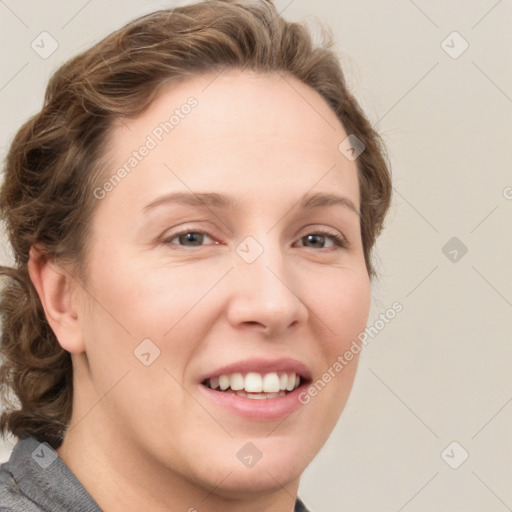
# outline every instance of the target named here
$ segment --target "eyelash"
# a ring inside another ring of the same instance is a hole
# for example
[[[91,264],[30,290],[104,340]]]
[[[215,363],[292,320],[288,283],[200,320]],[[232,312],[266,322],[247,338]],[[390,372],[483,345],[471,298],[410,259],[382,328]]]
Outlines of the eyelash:
[[[335,247],[342,248],[346,248],[348,247],[348,243],[347,241],[342,235],[331,233],[327,231],[323,230],[319,230],[308,234],[307,237],[310,234],[324,236],[332,240],[335,246]]]
[[[320,229],[321,230],[316,230],[301,237],[298,239],[301,240],[310,235],[316,235],[323,236],[329,239],[334,243],[334,247],[323,249],[338,250],[349,247],[348,241],[341,235],[332,233],[328,231]],[[205,230],[200,231],[188,230],[182,231],[171,235],[162,240],[163,245],[180,245],[178,244],[171,244],[171,241],[180,236],[192,233],[197,234],[201,234],[206,235],[213,239],[215,238],[211,233]],[[196,247],[189,247],[190,250]]]

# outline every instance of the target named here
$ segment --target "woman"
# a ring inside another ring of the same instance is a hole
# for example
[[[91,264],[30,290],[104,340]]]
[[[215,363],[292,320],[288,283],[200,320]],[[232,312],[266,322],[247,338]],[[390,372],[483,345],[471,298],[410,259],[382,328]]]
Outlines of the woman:
[[[2,297],[2,387],[13,402],[2,415],[1,429],[19,438],[10,460],[0,471],[1,505],[8,510],[167,511],[278,511],[307,510],[297,497],[300,476],[327,439],[342,412],[354,379],[359,351],[339,372],[334,366],[339,355],[348,352],[366,326],[370,301],[371,251],[390,202],[390,174],[380,140],[347,89],[336,56],[327,47],[315,48],[306,29],[280,17],[271,3],[215,0],[147,15],[128,24],[58,70],[49,83],[43,109],[20,129],[9,150],[0,202],[16,261],[15,269],[1,268],[9,278]]]

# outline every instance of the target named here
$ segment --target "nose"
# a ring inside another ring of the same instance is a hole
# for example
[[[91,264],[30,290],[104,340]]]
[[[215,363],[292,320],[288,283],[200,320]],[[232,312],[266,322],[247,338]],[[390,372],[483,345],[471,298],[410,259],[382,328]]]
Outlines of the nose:
[[[300,280],[278,246],[269,242],[259,249],[262,253],[253,261],[245,257],[242,251],[234,253],[234,270],[231,277],[235,282],[229,304],[227,314],[229,322],[236,328],[249,327],[259,330],[268,336],[274,336],[305,323],[308,317],[308,310],[301,296]]]

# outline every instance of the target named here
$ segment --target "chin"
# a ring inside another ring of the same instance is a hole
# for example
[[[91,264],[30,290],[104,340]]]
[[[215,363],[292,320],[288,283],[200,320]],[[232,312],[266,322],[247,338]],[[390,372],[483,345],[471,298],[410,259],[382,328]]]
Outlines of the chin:
[[[266,464],[261,461],[251,468],[237,467],[231,470],[218,480],[209,484],[209,488],[216,488],[216,494],[237,499],[245,497],[258,496],[280,492],[289,485],[297,484],[305,467],[298,467],[284,458],[277,463],[267,462]]]
[[[290,484],[297,483],[301,475],[316,453],[319,446],[309,446],[307,440],[293,437],[288,438],[284,437],[274,438],[263,438],[244,439],[238,438],[230,440],[230,447],[218,450],[209,460],[218,462],[212,474],[212,467],[207,468],[210,489],[219,485],[218,493],[239,497],[257,494],[278,492]],[[215,475],[213,482],[211,476]]]

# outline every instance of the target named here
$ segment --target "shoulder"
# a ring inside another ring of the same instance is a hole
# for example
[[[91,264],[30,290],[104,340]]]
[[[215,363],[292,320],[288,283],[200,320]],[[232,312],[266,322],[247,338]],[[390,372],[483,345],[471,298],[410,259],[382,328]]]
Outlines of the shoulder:
[[[309,512],[307,508],[306,508],[304,504],[300,499],[301,498],[297,498],[295,505],[294,512]]]
[[[17,483],[13,474],[12,459],[12,455],[10,461],[0,465],[0,512],[43,512],[43,510],[24,494]]]
[[[67,466],[59,457],[56,451],[46,443],[42,443],[34,438],[30,437],[18,441],[11,454],[9,461],[0,466],[0,512],[43,512],[49,510],[80,510],[86,512],[102,512],[92,498]]]

